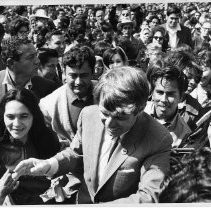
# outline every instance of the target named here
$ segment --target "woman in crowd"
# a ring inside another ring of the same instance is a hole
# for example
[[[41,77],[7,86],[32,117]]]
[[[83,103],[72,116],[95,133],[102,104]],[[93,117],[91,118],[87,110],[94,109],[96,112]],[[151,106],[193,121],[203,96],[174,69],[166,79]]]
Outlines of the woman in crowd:
[[[166,32],[164,28],[160,26],[156,26],[158,27],[154,27],[151,31],[149,38],[149,42],[148,47],[154,45],[152,46],[156,46],[161,47],[163,52],[166,52],[167,48],[168,47],[164,44],[167,42],[164,42]]]
[[[18,182],[12,179],[12,172],[16,165],[22,160],[32,157],[36,157],[42,159],[49,158],[56,154],[60,150],[59,142],[55,134],[53,133],[46,127],[43,115],[39,108],[37,98],[29,90],[24,89],[20,90],[11,90],[5,95],[0,104],[0,108],[3,109],[4,116],[1,122],[1,130],[3,134],[0,140],[0,170],[1,176],[0,183],[0,201],[1,203],[10,201],[10,204],[17,204],[21,205],[26,204],[43,204],[43,202],[39,195],[45,192],[50,186],[50,181],[45,177],[39,177],[39,178],[24,176],[20,178]]]
[[[113,68],[114,67],[128,65],[128,59],[123,49],[122,48],[117,46],[116,48],[111,48],[106,50],[103,55],[103,61],[105,65],[106,68],[109,69]]]

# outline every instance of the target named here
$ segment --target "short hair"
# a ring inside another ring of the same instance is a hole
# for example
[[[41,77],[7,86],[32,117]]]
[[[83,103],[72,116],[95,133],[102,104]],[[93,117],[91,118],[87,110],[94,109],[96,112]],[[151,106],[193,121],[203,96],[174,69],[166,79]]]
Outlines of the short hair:
[[[27,12],[27,6],[26,6],[20,5],[22,6],[15,6],[15,7],[13,11],[19,15],[21,15],[25,12]]]
[[[112,58],[115,54],[119,54],[120,55],[122,59],[126,66],[127,62],[128,64],[128,59],[124,51],[121,47],[118,46],[114,48],[110,48],[106,50],[103,54],[103,61],[106,67],[109,68],[110,63],[111,65]]]
[[[161,82],[164,79],[177,82],[179,91],[181,96],[182,96],[185,91],[187,90],[188,86],[188,82],[187,77],[183,72],[183,71],[176,66],[174,65],[169,65],[163,62],[161,67],[157,66],[151,70],[147,70],[151,73],[147,77],[149,80],[151,87],[152,92],[154,90],[156,81],[160,78],[161,78]]]
[[[211,148],[205,147],[200,150],[194,152],[182,160],[180,165],[176,171],[165,178],[164,184],[163,188],[164,188],[159,197],[159,203],[181,203],[204,202],[211,202]]]
[[[55,141],[57,139],[53,138],[54,133],[49,132],[49,131],[45,124],[44,116],[43,115],[39,107],[39,101],[37,97],[29,90],[22,88],[24,89],[14,89],[7,92],[2,99],[0,103],[0,107],[4,114],[5,110],[5,107],[8,102],[15,100],[25,105],[33,116],[33,121],[31,129],[29,131],[29,139],[30,139],[37,150],[39,159],[40,158],[49,158],[56,154],[58,152],[59,148],[59,142]],[[48,146],[51,145],[50,147]]]
[[[181,10],[175,5],[171,5],[169,8],[168,6],[167,13],[166,12],[167,16],[170,16],[172,14],[177,14],[181,15]]]
[[[103,53],[112,46],[109,44],[109,43],[102,40],[103,41],[99,41],[95,44],[94,49],[94,51],[95,55],[103,57]]]
[[[58,53],[55,49],[45,48],[40,48],[38,51],[38,57],[40,61],[40,64],[43,66],[48,62],[50,58],[58,58]]]
[[[127,66],[118,67],[104,73],[101,77],[94,90],[94,95],[97,102],[103,104],[101,105],[111,112],[116,112],[118,108],[125,109],[128,105],[132,105],[130,112],[131,113],[137,114],[138,111],[145,106],[147,100],[149,95],[149,88],[146,77],[145,73],[140,69],[135,68]]]
[[[50,41],[53,35],[54,36],[55,34],[55,36],[59,35],[57,36],[61,35],[65,35],[61,32],[63,31],[58,30],[54,30],[52,31],[47,33],[45,36],[46,41]]]
[[[2,42],[2,58],[5,63],[6,63],[7,59],[10,58],[16,61],[19,61],[20,58],[22,54],[23,53],[19,50],[22,45],[26,45],[31,44],[31,41],[27,38],[20,38],[16,36],[14,36],[7,40],[3,41]]]
[[[154,16],[150,16],[149,20],[151,23],[153,19],[157,19],[158,20],[158,24],[160,24],[160,20],[158,16],[156,15],[152,15]]]
[[[10,36],[14,36],[17,35],[17,34],[21,27],[26,27],[29,32],[29,21],[27,19],[19,17],[16,18],[10,22],[9,23],[8,25],[10,34],[12,35]]]
[[[63,60],[64,66],[68,65],[67,66],[75,68],[75,67],[79,68],[87,61],[89,65],[92,70],[92,73],[94,73],[95,62],[96,62],[95,56],[93,51],[90,47],[86,46],[80,46],[82,47],[76,46],[75,46],[65,53],[64,56]]]

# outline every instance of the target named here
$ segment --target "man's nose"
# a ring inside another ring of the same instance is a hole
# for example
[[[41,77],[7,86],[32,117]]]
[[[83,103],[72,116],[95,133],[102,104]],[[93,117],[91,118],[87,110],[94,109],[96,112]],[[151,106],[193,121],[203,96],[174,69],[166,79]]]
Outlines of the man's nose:
[[[163,102],[167,102],[168,101],[167,96],[168,95],[164,94],[160,97],[160,100]]]
[[[115,121],[113,117],[109,116],[106,120],[107,127],[112,127],[115,123]]]
[[[82,83],[81,82],[81,80],[80,76],[77,76],[76,80],[75,78],[75,83],[78,84]]]

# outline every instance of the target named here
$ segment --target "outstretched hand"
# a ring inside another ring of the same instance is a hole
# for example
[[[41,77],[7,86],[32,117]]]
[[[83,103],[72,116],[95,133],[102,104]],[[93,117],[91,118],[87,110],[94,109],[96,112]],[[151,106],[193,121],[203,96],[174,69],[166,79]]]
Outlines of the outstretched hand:
[[[13,172],[12,176],[14,180],[18,180],[19,177],[24,175],[39,176],[44,176],[50,169],[50,163],[46,160],[42,160],[33,158],[29,158],[29,159],[21,161],[16,167],[14,170],[14,174]]]

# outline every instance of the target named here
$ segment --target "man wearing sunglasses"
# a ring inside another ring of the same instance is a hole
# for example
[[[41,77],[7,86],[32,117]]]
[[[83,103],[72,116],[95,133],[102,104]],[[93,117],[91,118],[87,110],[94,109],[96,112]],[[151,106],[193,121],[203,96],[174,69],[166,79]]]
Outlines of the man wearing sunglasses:
[[[176,48],[182,44],[186,44],[193,48],[193,44],[191,36],[191,32],[189,28],[186,27],[179,23],[179,22],[181,15],[181,10],[177,7],[175,5],[170,7],[169,7],[167,11],[166,23],[162,25],[166,30],[167,31],[166,36],[166,40],[168,40],[168,44],[171,49],[175,49]]]

